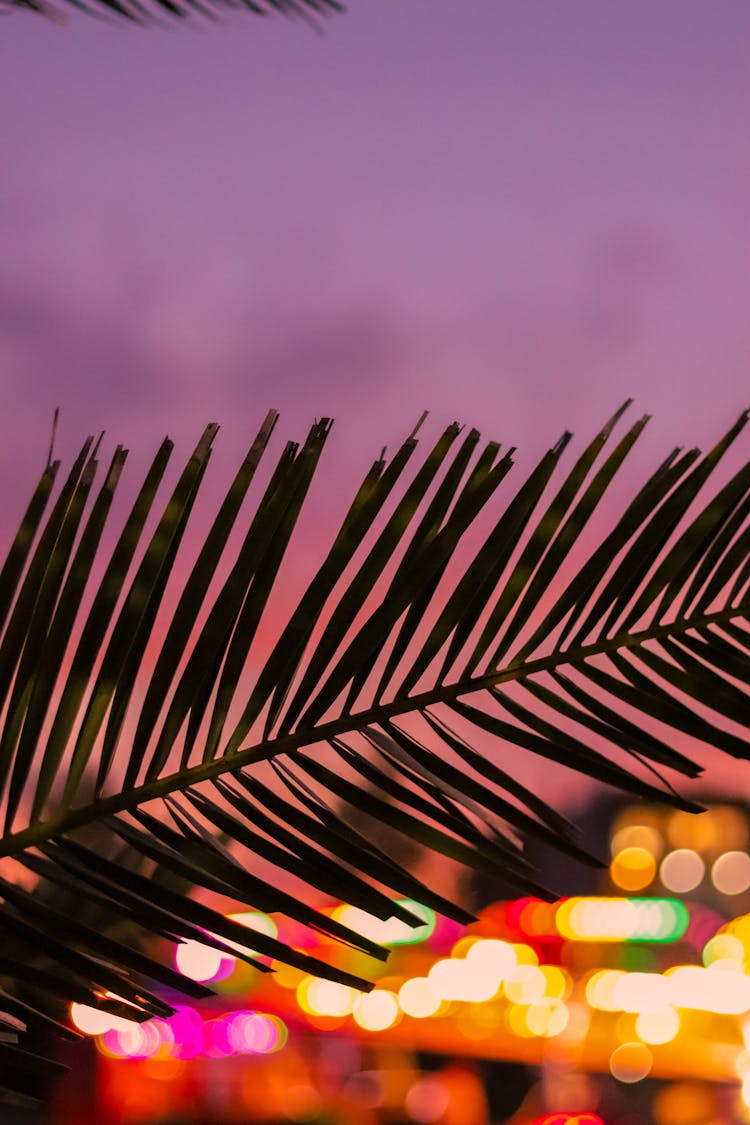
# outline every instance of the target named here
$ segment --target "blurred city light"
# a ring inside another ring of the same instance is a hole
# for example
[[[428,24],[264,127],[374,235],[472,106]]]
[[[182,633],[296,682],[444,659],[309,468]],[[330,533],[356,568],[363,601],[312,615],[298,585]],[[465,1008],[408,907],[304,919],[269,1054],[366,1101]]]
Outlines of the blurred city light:
[[[698,853],[691,849],[682,848],[671,852],[662,860],[659,870],[660,880],[667,889],[675,893],[686,893],[695,889],[702,882],[705,872],[705,866],[704,862]]]
[[[360,1027],[368,1031],[381,1031],[394,1025],[401,1015],[396,995],[388,990],[376,989],[368,994],[360,994],[353,1008],[353,1018]]]
[[[610,876],[615,885],[626,891],[639,891],[647,887],[655,879],[656,869],[656,860],[650,850],[640,846],[631,846],[625,848],[614,856],[610,865]]]
[[[714,886],[721,893],[727,895],[737,895],[746,892],[750,887],[750,856],[740,851],[727,851],[714,862],[711,871],[711,878]]]

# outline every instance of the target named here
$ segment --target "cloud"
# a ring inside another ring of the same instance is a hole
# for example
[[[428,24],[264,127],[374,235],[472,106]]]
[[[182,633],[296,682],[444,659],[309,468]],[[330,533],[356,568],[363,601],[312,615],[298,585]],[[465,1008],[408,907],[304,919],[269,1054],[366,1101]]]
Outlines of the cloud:
[[[15,406],[26,402],[36,408],[60,403],[61,396],[75,408],[85,407],[87,414],[103,408],[106,415],[131,409],[136,398],[159,387],[159,397],[168,398],[174,380],[173,374],[144,339],[138,324],[126,311],[87,315],[82,308],[67,305],[59,295],[13,288],[5,279],[0,279],[0,345],[11,353],[14,361],[6,367],[5,380],[15,391]]]
[[[240,396],[249,389],[270,400],[312,406],[317,412],[330,410],[345,403],[375,407],[378,399],[400,377],[417,347],[417,340],[394,311],[376,302],[369,304],[361,303],[352,308],[330,309],[301,321],[275,314],[274,319],[253,332],[239,331],[233,370],[229,376],[230,392]]]
[[[590,259],[588,290],[581,312],[580,324],[583,336],[594,349],[620,353],[627,351],[660,322],[660,308],[666,302],[670,304],[685,276],[686,265],[676,246],[658,232],[635,226],[615,231],[596,245]]]

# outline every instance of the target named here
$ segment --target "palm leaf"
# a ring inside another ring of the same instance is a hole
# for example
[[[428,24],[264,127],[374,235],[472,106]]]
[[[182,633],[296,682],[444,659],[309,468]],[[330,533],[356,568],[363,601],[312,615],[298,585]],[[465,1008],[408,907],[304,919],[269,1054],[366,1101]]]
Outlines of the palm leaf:
[[[529,753],[630,793],[694,811],[699,806],[673,789],[674,777],[695,778],[701,769],[683,747],[714,746],[739,759],[748,757],[750,610],[750,465],[743,463],[709,488],[747,420],[745,413],[708,453],[675,451],[654,469],[617,516],[608,491],[647,423],[638,419],[607,453],[624,406],[564,470],[568,433],[515,485],[512,452],[451,424],[421,458],[415,429],[389,461],[384,450],[368,470],[317,570],[267,651],[268,622],[279,623],[278,578],[301,548],[294,533],[332,427],[326,418],[315,424],[304,443],[285,445],[259,487],[256,472],[270,453],[276,413],[269,413],[231,482],[190,571],[185,570],[183,541],[200,501],[217,427],[208,426],[159,512],[159,496],[173,446],[163,443],[126,517],[115,515],[126,452],[119,446],[97,492],[97,448],[89,438],[56,493],[57,463],[46,466],[0,573],[0,780],[5,826],[0,852],[26,868],[37,889],[1,878],[0,1020],[14,1028],[61,1028],[65,1000],[81,1000],[142,1019],[169,1009],[157,990],[180,982],[147,952],[149,938],[199,940],[242,957],[266,972],[269,958],[366,989],[369,983],[273,939],[248,932],[225,916],[224,901],[276,912],[374,957],[387,952],[305,902],[303,887],[343,898],[377,917],[420,923],[393,895],[416,899],[464,923],[472,916],[425,885],[373,841],[380,826],[527,892],[546,895],[524,855],[520,831],[590,863],[571,823],[513,775],[517,753]],[[20,1076],[34,1056],[22,1040],[15,1048]],[[189,896],[191,886],[216,897],[214,907]],[[12,1087],[10,1054],[0,1067]],[[75,896],[75,919],[60,905]],[[256,860],[278,874],[261,878]],[[595,529],[606,505],[606,530]]]
[[[61,0],[62,5],[94,17],[116,19],[142,25],[159,24],[163,19],[185,21],[195,16],[213,21],[232,11],[247,11],[258,16],[281,15],[300,18],[315,27],[319,26],[320,20],[334,12],[341,12],[343,7],[339,0],[148,0]],[[49,0],[1,0],[0,9],[27,9],[60,20],[64,11]]]

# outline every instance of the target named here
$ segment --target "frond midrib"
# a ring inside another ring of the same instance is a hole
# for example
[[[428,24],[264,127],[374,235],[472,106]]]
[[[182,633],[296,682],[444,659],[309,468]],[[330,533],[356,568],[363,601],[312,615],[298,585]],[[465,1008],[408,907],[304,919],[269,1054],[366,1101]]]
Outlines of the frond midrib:
[[[750,598],[730,607],[692,617],[679,616],[670,622],[652,625],[640,631],[616,634],[612,637],[550,653],[524,662],[511,662],[503,668],[490,673],[438,686],[426,691],[342,715],[312,728],[298,729],[282,736],[267,738],[234,754],[195,765],[120,793],[101,798],[86,806],[69,810],[0,839],[0,858],[16,854],[30,847],[41,845],[50,839],[120,812],[126,812],[152,800],[185,790],[192,786],[318,742],[322,742],[404,714],[418,713],[429,707],[503,684],[522,680],[532,675],[584,663],[588,659],[624,649],[635,649],[650,641],[682,634],[692,630],[750,615]]]

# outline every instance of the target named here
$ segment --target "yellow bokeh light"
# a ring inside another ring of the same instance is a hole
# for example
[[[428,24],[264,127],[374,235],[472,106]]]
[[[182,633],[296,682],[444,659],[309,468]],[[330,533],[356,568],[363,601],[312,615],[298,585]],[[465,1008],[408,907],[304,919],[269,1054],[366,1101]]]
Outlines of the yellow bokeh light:
[[[228,918],[253,931],[274,938],[278,937],[278,927],[272,918],[263,912],[255,911],[246,911],[229,914]],[[260,956],[255,950],[244,945],[226,939],[222,939],[232,948],[240,950],[247,950],[251,955]]]
[[[556,913],[557,928],[561,935],[572,940],[619,940],[631,936],[638,928],[639,912],[634,902],[625,898],[572,898],[563,902]]]
[[[634,847],[644,849],[658,858],[664,849],[664,843],[661,833],[654,826],[642,824],[625,825],[616,831],[611,840],[611,853],[613,857],[627,848]]]
[[[559,1035],[565,1030],[568,1022],[569,1014],[566,1005],[559,1000],[551,999],[531,1004],[526,1011],[526,1020],[529,1028],[535,1036],[549,1038]]]
[[[643,1042],[652,1045],[660,1045],[671,1041],[679,1034],[681,1022],[678,1011],[670,1006],[659,1009],[643,1011],[637,1016],[635,1026],[636,1033]]]
[[[512,1033],[521,1038],[533,1038],[535,1033],[531,1030],[527,1021],[527,1008],[524,1006],[514,1004],[509,1006],[506,1012],[506,1021],[509,1029]]]
[[[299,1007],[308,1014],[314,1014],[314,1010],[308,999],[308,989],[316,982],[317,978],[308,975],[302,977],[297,986],[296,991],[296,997]]]
[[[513,945],[498,939],[482,939],[471,944],[465,955],[466,962],[481,970],[485,969],[497,975],[498,979],[504,978],[516,965],[519,961],[518,950],[522,947]],[[523,949],[531,948],[523,945]]]
[[[750,1011],[750,977],[739,971],[725,972],[716,969],[715,964],[708,968],[691,965],[676,966],[666,971],[665,976],[669,982],[670,1000],[674,1006],[728,1015],[739,1015]]]
[[[544,994],[547,998],[563,1000],[567,999],[571,994],[573,985],[571,976],[566,970],[554,965],[543,965],[539,967],[545,979],[545,989]]]
[[[605,1011],[614,1011],[619,1010],[613,999],[614,989],[620,979],[626,977],[627,973],[622,970],[599,970],[591,975],[585,984],[585,994],[588,1004],[593,1008]]]
[[[303,971],[293,966],[287,965],[279,961],[273,961],[272,966],[274,973],[273,979],[274,983],[285,989],[296,989],[299,985],[306,975]]]
[[[719,933],[709,940],[704,947],[702,957],[705,967],[721,961],[732,961],[740,965],[745,961],[745,950],[743,944],[735,935],[728,933]]]
[[[723,927],[721,932],[727,932],[737,937],[743,945],[746,951],[750,950],[750,914],[744,914],[729,922]]]
[[[628,972],[618,977],[614,982],[611,993],[611,1002],[614,1009],[634,1013],[657,1011],[669,1004],[670,988],[667,978],[657,973]]]
[[[609,1063],[610,1071],[614,1078],[623,1083],[635,1083],[645,1078],[651,1070],[653,1059],[651,1052],[643,1043],[635,1042],[621,1043],[611,1054]]]
[[[646,888],[654,879],[656,872],[656,861],[653,854],[645,848],[640,846],[633,846],[625,848],[614,856],[610,865],[610,876],[615,885],[627,891],[637,891]]]
[[[376,989],[370,993],[359,995],[354,1005],[353,1016],[356,1023],[365,1030],[374,1031],[384,1030],[396,1024],[400,1017],[400,1010],[396,995],[392,991],[381,989]]]
[[[714,885],[719,892],[725,895],[735,895],[745,893],[750,887],[750,857],[745,852],[737,851],[728,851],[719,857],[713,865],[711,872],[711,878]]]
[[[544,995],[546,984],[546,979],[544,974],[538,966],[521,964],[517,966],[504,981],[504,989],[506,997],[514,1004],[527,1005],[541,1000]]]
[[[625,1012],[621,1012],[615,1021],[614,1026],[614,1037],[620,1043],[631,1042],[637,1039],[635,1027],[636,1023],[636,1018],[633,1013]]]
[[[535,950],[530,946],[524,943],[513,943],[511,948],[518,964],[538,965],[539,959]]]
[[[386,946],[391,945],[411,944],[425,940],[433,931],[435,923],[434,912],[412,900],[402,899],[398,901],[399,905],[406,907],[416,919],[423,918],[425,923],[412,926],[396,917],[382,919],[372,915],[358,907],[345,904],[335,908],[332,913],[333,918],[356,932],[373,941]]]
[[[467,957],[470,950],[483,939],[478,938],[475,936],[467,936],[459,939],[453,947],[450,954],[452,958],[463,958]]]
[[[705,865],[698,853],[690,849],[679,849],[669,853],[662,861],[660,869],[660,879],[665,887],[675,893],[684,893],[694,890],[703,879],[705,871]]]
[[[425,1018],[437,1014],[443,1007],[443,1002],[441,998],[432,987],[429,980],[424,977],[415,977],[404,982],[398,993],[398,1003],[403,1012],[415,1018]]]
[[[345,904],[335,908],[332,913],[333,919],[337,921],[372,941],[379,942],[384,928],[383,920],[376,918],[360,908]]]
[[[356,1001],[360,994],[352,988],[335,982],[314,978],[308,978],[299,988],[304,991],[304,1004],[300,999],[300,1005],[311,1014],[316,1015],[335,1017],[342,1017],[350,1014]]]
[[[498,966],[492,967],[474,959],[447,958],[439,961],[432,965],[428,973],[428,980],[433,990],[441,999],[471,1002],[487,1001],[497,994],[502,979]]]
[[[462,998],[464,979],[464,969],[465,961],[461,959],[446,958],[437,961],[430,968],[428,972],[428,981],[435,994],[444,1000],[458,1000]]]

